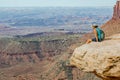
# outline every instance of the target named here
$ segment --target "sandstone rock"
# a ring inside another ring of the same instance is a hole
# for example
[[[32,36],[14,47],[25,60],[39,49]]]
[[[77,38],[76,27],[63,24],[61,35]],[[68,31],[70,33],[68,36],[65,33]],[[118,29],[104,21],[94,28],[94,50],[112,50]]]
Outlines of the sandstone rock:
[[[106,39],[110,39],[111,40],[106,40],[102,42],[91,42],[93,43],[83,45],[75,49],[75,50],[71,58],[70,59],[70,65],[75,66],[80,69],[86,72],[91,72],[95,73],[95,74],[103,79],[108,80],[120,80],[120,34],[119,34],[112,36]]]
[[[118,0],[115,6],[114,5],[114,9],[113,18],[116,19],[120,19],[120,0]]]
[[[114,10],[112,19],[107,22],[103,25],[102,24],[102,29],[103,29],[106,35],[107,36],[111,36],[109,35],[115,34],[120,32],[120,0],[117,0],[115,7],[114,5]]]
[[[110,19],[112,20],[110,20],[102,26],[102,28],[104,31],[106,36],[111,36],[111,35],[120,33],[120,19],[118,20]]]

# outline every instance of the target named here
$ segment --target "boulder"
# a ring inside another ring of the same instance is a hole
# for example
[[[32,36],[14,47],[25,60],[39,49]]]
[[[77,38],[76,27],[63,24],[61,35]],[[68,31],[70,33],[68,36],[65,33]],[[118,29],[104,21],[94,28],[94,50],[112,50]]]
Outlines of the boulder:
[[[106,38],[107,39],[101,42],[92,42],[89,44],[85,44],[75,49],[73,54],[71,58],[70,59],[70,65],[73,66],[77,67],[78,68],[83,71],[87,72],[91,72],[96,74],[98,76],[105,80],[120,80],[120,34],[115,34],[117,35],[114,35],[110,37]]]

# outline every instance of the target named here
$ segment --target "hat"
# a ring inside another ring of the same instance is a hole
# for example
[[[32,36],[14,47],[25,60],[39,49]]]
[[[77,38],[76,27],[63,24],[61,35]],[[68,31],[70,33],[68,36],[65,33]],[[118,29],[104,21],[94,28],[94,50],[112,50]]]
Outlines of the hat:
[[[92,25],[93,28],[97,28],[99,26],[97,25]]]

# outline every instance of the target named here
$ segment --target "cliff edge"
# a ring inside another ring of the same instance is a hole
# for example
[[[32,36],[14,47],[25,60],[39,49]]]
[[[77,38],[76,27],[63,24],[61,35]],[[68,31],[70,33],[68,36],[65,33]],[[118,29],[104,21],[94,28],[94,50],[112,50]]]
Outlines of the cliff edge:
[[[83,45],[75,49],[75,50],[71,58],[70,59],[70,65],[74,66],[78,68],[83,71],[88,72],[92,72],[96,74],[96,75],[100,77],[104,80],[120,80],[120,34],[117,34],[107,38],[109,40],[106,40],[102,42],[91,42],[93,43]]]
[[[102,26],[103,31],[104,29],[105,34],[107,37],[103,42],[93,42],[89,44],[85,44],[75,49],[73,54],[71,58],[70,59],[70,65],[73,66],[74,66],[83,71],[87,72],[91,72],[95,74],[99,77],[103,79],[104,80],[120,80],[120,0],[117,0],[116,5],[114,7],[113,17],[107,22]],[[86,34],[85,37],[88,37],[92,34]],[[109,35],[111,37],[108,37]],[[116,35],[113,35],[114,34]],[[111,36],[112,35],[114,36]]]

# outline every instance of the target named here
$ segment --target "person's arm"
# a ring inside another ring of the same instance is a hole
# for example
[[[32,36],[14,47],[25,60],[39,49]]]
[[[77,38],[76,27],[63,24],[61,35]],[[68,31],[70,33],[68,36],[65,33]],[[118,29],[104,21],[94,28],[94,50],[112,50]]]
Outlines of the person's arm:
[[[97,43],[98,41],[98,37],[96,29],[94,29],[94,32]]]

